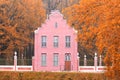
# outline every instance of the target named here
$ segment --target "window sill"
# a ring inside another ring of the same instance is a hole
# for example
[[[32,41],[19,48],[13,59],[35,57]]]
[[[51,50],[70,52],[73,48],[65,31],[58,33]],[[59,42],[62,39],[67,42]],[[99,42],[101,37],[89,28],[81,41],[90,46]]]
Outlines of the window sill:
[[[40,47],[43,48],[48,48],[46,47]]]
[[[67,48],[72,48],[70,47],[64,47]]]
[[[53,64],[53,67],[60,67],[58,66],[54,66]]]
[[[55,48],[60,48],[58,47],[52,47]]]
[[[40,66],[43,67],[48,67],[46,66]]]

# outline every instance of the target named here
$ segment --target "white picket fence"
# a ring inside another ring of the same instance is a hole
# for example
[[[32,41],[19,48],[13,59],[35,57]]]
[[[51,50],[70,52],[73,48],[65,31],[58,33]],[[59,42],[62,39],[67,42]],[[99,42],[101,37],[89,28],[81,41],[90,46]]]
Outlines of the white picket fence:
[[[104,66],[95,66],[97,67],[93,66],[79,66],[79,70],[77,71],[81,72],[85,72],[92,73],[96,72],[101,73],[105,72],[106,67]],[[17,67],[13,66],[10,66],[6,65],[8,66],[2,65],[0,67],[0,71],[33,71],[33,66],[15,66]]]
[[[8,66],[4,65],[1,65],[0,67],[0,71],[33,71],[33,70],[32,66],[13,66],[9,65],[11,66],[7,65]]]
[[[106,71],[106,67],[104,66],[102,66],[102,60],[100,55],[99,66],[97,65],[98,61],[97,55],[95,52],[94,62],[94,66],[87,66],[87,59],[85,55],[84,60],[84,65],[83,66],[79,66],[78,69],[78,72],[89,72],[87,73],[93,72],[91,73],[95,72],[99,72],[102,73]],[[29,66],[21,65],[23,66],[18,66],[17,63],[17,54],[15,51],[14,61],[14,65],[0,65],[0,71],[34,71],[34,68],[33,70],[34,65]],[[79,63],[77,64],[79,65]],[[33,62],[32,61],[32,63],[33,63]],[[60,69],[60,71],[61,71],[61,70]],[[62,69],[62,71],[63,71],[63,70]]]
[[[104,66],[79,66],[79,72],[83,72],[94,73],[98,73],[96,72],[100,73],[104,73],[106,71],[106,67]]]

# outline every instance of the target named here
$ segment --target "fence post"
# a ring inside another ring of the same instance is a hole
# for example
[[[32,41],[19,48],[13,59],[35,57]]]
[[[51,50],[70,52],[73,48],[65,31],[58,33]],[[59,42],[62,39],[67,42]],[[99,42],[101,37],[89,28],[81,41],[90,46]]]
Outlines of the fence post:
[[[14,58],[14,64],[15,70],[16,72],[17,60],[17,52],[15,50],[15,52],[14,55],[15,53]]]
[[[84,66],[87,66],[86,54],[85,56],[84,54]]]
[[[32,58],[32,67],[34,72],[34,68],[35,66],[34,63],[35,65],[34,55]]]
[[[79,65],[80,61],[80,57],[78,52],[77,57],[77,68],[79,72],[79,67],[80,63]]]
[[[95,53],[94,62],[95,70],[96,72],[97,64],[97,53]]]
[[[61,70],[61,64],[60,66],[60,72]]]
[[[100,58],[99,56],[100,59],[99,62],[99,66],[102,66],[102,58],[100,54]]]

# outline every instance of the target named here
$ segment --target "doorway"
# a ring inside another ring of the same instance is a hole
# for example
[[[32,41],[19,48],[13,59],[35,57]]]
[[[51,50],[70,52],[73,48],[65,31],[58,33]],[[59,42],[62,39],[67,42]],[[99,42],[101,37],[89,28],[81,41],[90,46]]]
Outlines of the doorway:
[[[71,71],[71,54],[70,53],[66,53],[65,56],[65,71]]]

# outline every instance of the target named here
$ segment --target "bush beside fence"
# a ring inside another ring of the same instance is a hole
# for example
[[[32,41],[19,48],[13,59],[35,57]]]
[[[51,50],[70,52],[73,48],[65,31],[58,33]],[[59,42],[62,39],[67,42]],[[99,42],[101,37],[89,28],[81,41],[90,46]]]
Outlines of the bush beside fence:
[[[80,73],[66,72],[0,72],[0,77],[1,75],[0,80],[107,80],[104,74],[102,73]]]

